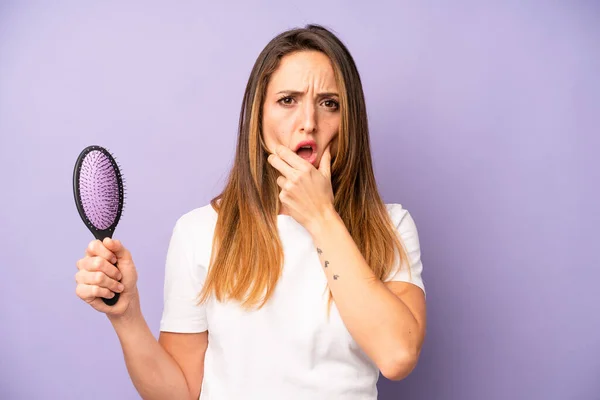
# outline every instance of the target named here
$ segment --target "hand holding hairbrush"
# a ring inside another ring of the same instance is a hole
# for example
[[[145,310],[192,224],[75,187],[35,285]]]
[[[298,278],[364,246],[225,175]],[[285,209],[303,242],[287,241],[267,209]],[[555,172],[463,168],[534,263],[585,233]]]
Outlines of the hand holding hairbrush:
[[[88,146],[80,154],[76,162],[73,175],[73,188],[76,206],[79,214],[84,223],[96,239],[102,242],[107,238],[112,238],[116,227],[120,220],[124,205],[125,193],[121,171],[114,158],[106,149],[100,146]],[[100,262],[93,267],[89,267],[96,272],[104,272],[106,277],[98,273],[95,276],[94,293],[87,296],[100,297],[105,304],[112,306],[118,302],[121,293],[112,290],[114,297],[106,287],[109,281],[113,288],[118,287],[119,283],[113,282],[123,274],[109,266],[102,266]],[[98,242],[93,255],[110,260],[115,256]],[[117,262],[113,260],[114,266],[118,268]],[[85,253],[90,254],[90,249]],[[100,285],[104,283],[104,288]]]

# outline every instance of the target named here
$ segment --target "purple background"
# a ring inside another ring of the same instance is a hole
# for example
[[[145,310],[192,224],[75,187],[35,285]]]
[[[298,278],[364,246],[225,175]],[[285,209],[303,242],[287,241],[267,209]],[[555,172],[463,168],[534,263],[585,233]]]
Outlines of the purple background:
[[[176,218],[191,209],[205,204],[221,188],[233,158],[239,109],[247,77],[258,53],[274,35],[288,28],[315,21],[334,29],[350,48],[362,74],[368,105],[376,173],[385,201],[402,203],[412,212],[420,232],[428,294],[429,330],[421,362],[404,382],[380,381],[380,399],[443,400],[584,400],[600,399],[600,339],[598,234],[600,91],[600,8],[591,1],[539,2],[435,2],[411,1],[351,4],[336,2],[197,2],[163,3],[84,2],[32,4],[3,1],[0,6],[0,170],[3,186],[0,197],[1,294],[0,311],[0,399],[138,399],[128,377],[117,338],[107,319],[75,297],[75,263],[92,237],[78,217],[72,196],[72,170],[78,153],[88,144],[106,145],[122,163],[128,187],[128,203],[116,235],[131,249],[139,270],[143,312],[156,335],[162,307],[163,268],[169,236]]]

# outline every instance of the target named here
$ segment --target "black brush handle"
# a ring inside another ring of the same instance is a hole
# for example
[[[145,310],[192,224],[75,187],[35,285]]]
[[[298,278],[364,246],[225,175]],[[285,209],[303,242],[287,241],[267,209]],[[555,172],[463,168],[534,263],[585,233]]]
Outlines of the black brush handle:
[[[112,306],[116,304],[117,303],[120,296],[120,293],[116,292],[114,292],[115,296],[109,299],[102,297],[102,301],[107,305]],[[114,266],[118,268],[118,263],[115,263]]]
[[[101,242],[108,238],[112,239],[114,228],[110,228],[106,230],[99,230],[93,227],[88,226],[92,232],[95,238]],[[101,297],[102,300],[106,305],[111,306],[115,305],[118,301],[121,293],[113,292],[115,294],[112,298],[108,299],[107,298]],[[118,261],[114,265],[118,270]]]

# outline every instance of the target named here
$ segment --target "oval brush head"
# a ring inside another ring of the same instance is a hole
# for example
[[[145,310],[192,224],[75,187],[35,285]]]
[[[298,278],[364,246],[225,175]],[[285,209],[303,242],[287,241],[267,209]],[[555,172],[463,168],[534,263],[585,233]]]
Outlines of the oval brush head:
[[[80,217],[96,239],[101,241],[107,237],[112,237],[121,217],[125,198],[125,189],[120,169],[111,153],[100,146],[88,146],[80,154],[75,164],[73,182],[73,186],[75,201]],[[111,305],[117,302],[120,293],[115,293],[114,297],[110,299],[101,298],[105,303]]]

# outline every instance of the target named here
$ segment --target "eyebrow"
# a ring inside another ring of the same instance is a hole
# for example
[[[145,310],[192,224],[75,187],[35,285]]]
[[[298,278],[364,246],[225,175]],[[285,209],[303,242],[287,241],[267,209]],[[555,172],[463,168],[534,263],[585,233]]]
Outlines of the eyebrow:
[[[302,95],[305,93],[301,91],[288,90],[284,90],[276,93],[276,95],[282,94],[295,95]],[[322,92],[317,94],[319,95],[317,96],[324,97],[332,97],[334,96],[339,97],[339,94],[335,92]]]

